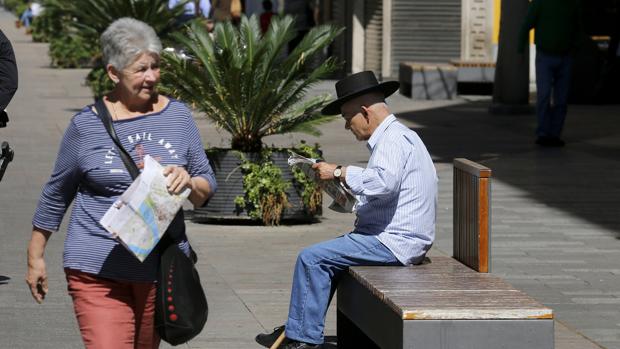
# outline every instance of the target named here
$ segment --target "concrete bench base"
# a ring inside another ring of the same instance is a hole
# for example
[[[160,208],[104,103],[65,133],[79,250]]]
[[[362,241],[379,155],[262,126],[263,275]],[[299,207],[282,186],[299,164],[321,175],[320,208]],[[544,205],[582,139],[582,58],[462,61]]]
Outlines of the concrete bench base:
[[[455,67],[449,64],[412,62],[401,62],[399,68],[399,81],[401,84],[400,93],[415,100],[441,100],[452,99],[456,97],[456,87],[457,71]]]
[[[491,275],[475,273],[452,259],[433,257],[435,262],[428,266],[394,268],[375,271],[367,267],[356,269],[345,275],[338,285],[338,348],[424,349],[476,349],[480,348],[525,349],[554,349],[554,324],[551,310],[537,303],[522,292],[512,288],[500,279]],[[428,282],[434,278],[439,286],[434,288]],[[453,276],[442,282],[442,274]],[[485,289],[490,285],[495,285],[495,291]],[[402,282],[395,282],[396,278],[401,278]]]

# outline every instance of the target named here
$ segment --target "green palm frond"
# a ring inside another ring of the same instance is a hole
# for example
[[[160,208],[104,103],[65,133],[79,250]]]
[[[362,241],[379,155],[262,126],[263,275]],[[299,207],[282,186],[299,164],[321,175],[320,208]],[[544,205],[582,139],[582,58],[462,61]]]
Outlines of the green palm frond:
[[[238,28],[229,23],[218,23],[212,36],[199,24],[193,23],[186,34],[177,33],[173,37],[191,58],[184,59],[175,54],[165,54],[162,80],[165,91],[197,107],[220,127],[232,135],[234,149],[245,151],[254,151],[262,147],[261,139],[268,135],[297,132],[319,135],[318,125],[331,121],[333,117],[320,116],[319,110],[330,101],[329,95],[304,100],[307,90],[315,83],[335,71],[339,66],[334,58],[330,58],[317,63],[317,57],[343,30],[332,26],[324,25],[313,28],[290,54],[286,55],[287,44],[296,36],[293,19],[289,17],[273,18],[269,30],[261,37],[258,19],[254,16],[249,18],[243,17]]]

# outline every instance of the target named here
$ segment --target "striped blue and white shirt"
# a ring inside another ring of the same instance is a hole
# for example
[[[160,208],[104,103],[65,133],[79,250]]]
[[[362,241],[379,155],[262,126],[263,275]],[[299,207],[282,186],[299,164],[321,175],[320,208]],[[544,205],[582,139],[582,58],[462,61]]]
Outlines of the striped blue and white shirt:
[[[132,183],[132,179],[125,167],[112,140],[97,115],[87,106],[73,117],[63,137],[53,173],[43,188],[39,203],[33,218],[33,225],[38,228],[54,232],[58,230],[64,215],[71,202],[75,199],[64,246],[64,267],[114,279],[134,281],[155,281],[159,255],[154,252],[142,263],[114,239],[99,223],[105,212]],[[144,156],[150,155],[162,164],[183,166],[192,177],[201,176],[207,180],[214,192],[216,188],[215,177],[205,154],[197,127],[187,106],[177,100],[171,99],[162,111],[129,119],[114,121],[114,128],[123,146],[131,155],[138,166],[142,168]],[[184,231],[180,236],[173,237],[186,252],[190,248]]]
[[[416,133],[397,121],[394,115],[390,115],[378,126],[369,139],[367,145],[371,154],[366,168],[347,166],[346,182],[359,201],[356,207],[357,218],[354,231],[369,234],[374,234],[394,255],[403,265],[420,263],[434,241],[437,200],[437,184],[438,180],[433,162],[424,144]]]

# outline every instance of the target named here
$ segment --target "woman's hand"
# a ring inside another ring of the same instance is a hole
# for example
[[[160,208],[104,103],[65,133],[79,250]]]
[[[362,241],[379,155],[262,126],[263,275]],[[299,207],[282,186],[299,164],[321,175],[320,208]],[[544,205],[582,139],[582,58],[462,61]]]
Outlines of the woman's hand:
[[[39,304],[42,303],[48,291],[48,280],[46,272],[46,264],[44,258],[44,253],[47,242],[52,233],[48,231],[33,227],[31,239],[28,247],[27,256],[28,268],[25,280],[28,285],[33,297]]]
[[[186,188],[193,189],[192,182],[191,178],[188,172],[182,167],[171,165],[166,167],[165,168],[163,173],[165,177],[166,176],[168,191],[174,194],[179,194],[185,190]]]
[[[42,303],[48,291],[48,280],[46,272],[46,265],[43,257],[35,258],[28,257],[28,269],[26,277],[26,282],[30,289],[32,295],[36,302],[40,304]]]

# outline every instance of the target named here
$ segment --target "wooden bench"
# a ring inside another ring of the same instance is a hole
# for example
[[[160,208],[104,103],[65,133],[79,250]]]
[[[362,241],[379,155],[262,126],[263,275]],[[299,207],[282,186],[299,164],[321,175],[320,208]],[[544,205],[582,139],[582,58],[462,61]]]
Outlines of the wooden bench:
[[[439,348],[444,349],[490,349],[494,348],[515,349],[550,349],[554,347],[554,326],[552,310],[542,305],[498,277],[490,274],[490,169],[465,159],[455,159],[454,164],[454,238],[453,258],[445,256],[432,256],[421,265],[402,267],[352,267],[339,284],[337,297],[338,309],[338,348],[427,349]]]

